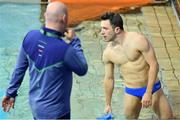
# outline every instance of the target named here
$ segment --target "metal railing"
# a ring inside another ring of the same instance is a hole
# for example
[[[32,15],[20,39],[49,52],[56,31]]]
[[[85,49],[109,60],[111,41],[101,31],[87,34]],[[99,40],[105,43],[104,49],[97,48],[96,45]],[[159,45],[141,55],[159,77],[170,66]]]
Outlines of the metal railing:
[[[180,1],[178,0],[171,0],[171,5],[173,9],[175,15],[179,26],[180,26]]]

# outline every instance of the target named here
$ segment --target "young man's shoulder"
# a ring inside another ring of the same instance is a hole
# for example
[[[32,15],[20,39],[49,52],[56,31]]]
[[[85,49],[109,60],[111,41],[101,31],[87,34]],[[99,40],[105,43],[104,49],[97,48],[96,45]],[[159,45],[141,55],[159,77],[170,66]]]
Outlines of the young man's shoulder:
[[[132,43],[136,43],[136,44],[140,43],[140,45],[143,41],[147,41],[147,39],[143,34],[136,32],[129,32],[129,37],[127,38],[130,38]]]
[[[135,38],[136,39],[141,39],[146,37],[142,34],[137,32],[128,32],[128,35]]]
[[[110,50],[109,47],[110,49],[109,43],[104,50],[103,53],[102,58],[103,62],[107,63],[105,62],[109,61],[109,56],[108,58]]]

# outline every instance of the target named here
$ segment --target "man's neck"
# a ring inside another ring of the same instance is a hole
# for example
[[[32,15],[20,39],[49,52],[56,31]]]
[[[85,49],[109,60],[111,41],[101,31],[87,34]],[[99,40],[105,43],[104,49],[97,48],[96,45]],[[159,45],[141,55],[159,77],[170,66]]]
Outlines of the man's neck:
[[[46,25],[45,26],[45,27],[50,29],[55,30],[62,33],[65,31],[61,28],[63,27],[59,27],[58,25],[54,25],[48,24]]]
[[[123,44],[125,40],[125,36],[126,32],[125,31],[121,31],[121,33],[117,34],[117,35],[114,41],[113,42],[114,45],[120,44],[118,45],[123,45]]]

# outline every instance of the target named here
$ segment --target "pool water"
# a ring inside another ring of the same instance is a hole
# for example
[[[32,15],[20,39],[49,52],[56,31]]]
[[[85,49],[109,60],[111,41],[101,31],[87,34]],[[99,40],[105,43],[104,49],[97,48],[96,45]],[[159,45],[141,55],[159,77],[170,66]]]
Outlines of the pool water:
[[[102,41],[98,36],[97,31],[99,28],[99,21],[95,22],[90,22],[82,25],[89,26],[84,28],[77,34],[82,41],[82,45],[89,65],[89,70],[86,76],[82,77],[77,77],[79,76],[74,75],[74,80],[71,99],[72,115],[72,119],[94,119],[101,116],[103,114],[105,101],[103,85],[102,82],[104,74],[104,69],[102,61],[101,63],[102,49],[104,45]],[[37,4],[20,4],[0,3],[0,37],[1,35],[0,42],[0,102],[2,101],[2,97],[8,85],[13,69],[15,65],[17,54],[23,39],[26,34],[29,30],[35,29],[39,29],[41,26],[40,18],[41,14],[41,5]],[[33,119],[30,109],[28,101],[29,80],[28,71],[19,90],[17,100],[16,98],[15,108],[8,113],[4,113],[0,108],[0,119]],[[113,98],[112,103],[113,101],[113,111],[115,115],[115,118],[120,119],[124,119],[123,112],[123,89],[121,88],[121,84],[116,84],[117,86],[114,91]],[[94,30],[92,31],[88,30]]]
[[[16,61],[16,57],[22,41],[27,32],[32,29],[36,29],[40,27],[41,23],[38,18],[39,18],[40,12],[40,5],[24,4],[16,4],[4,3],[0,3],[0,55],[0,99],[3,96],[8,84]],[[15,110],[12,110],[8,113],[4,113],[1,109],[0,114],[0,119],[6,119],[4,118],[13,119],[24,118],[22,119],[28,118],[32,118],[28,103],[28,82],[29,84],[27,77],[29,76],[25,75],[27,76],[24,80],[22,86],[19,91],[19,96],[18,96],[16,101]]]

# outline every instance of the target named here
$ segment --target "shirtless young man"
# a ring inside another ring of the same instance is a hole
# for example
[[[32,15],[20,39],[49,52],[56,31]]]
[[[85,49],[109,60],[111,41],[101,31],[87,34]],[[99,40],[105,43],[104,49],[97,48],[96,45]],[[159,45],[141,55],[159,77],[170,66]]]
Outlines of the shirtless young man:
[[[125,81],[125,96],[124,100],[125,102],[124,111],[126,119],[138,119],[141,108],[146,108],[151,106],[160,119],[167,119],[172,117],[172,111],[167,99],[163,92],[161,88],[161,84],[157,76],[158,71],[159,67],[153,48],[151,44],[145,37],[138,33],[132,32],[125,32],[123,28],[123,20],[119,14],[111,13],[106,13],[101,16],[101,34],[105,42],[109,42],[103,53],[103,61],[105,65],[105,72],[104,83],[106,100],[105,113],[108,113],[112,112],[111,103],[112,96],[114,85],[114,70],[115,64],[119,66],[123,77]]]

